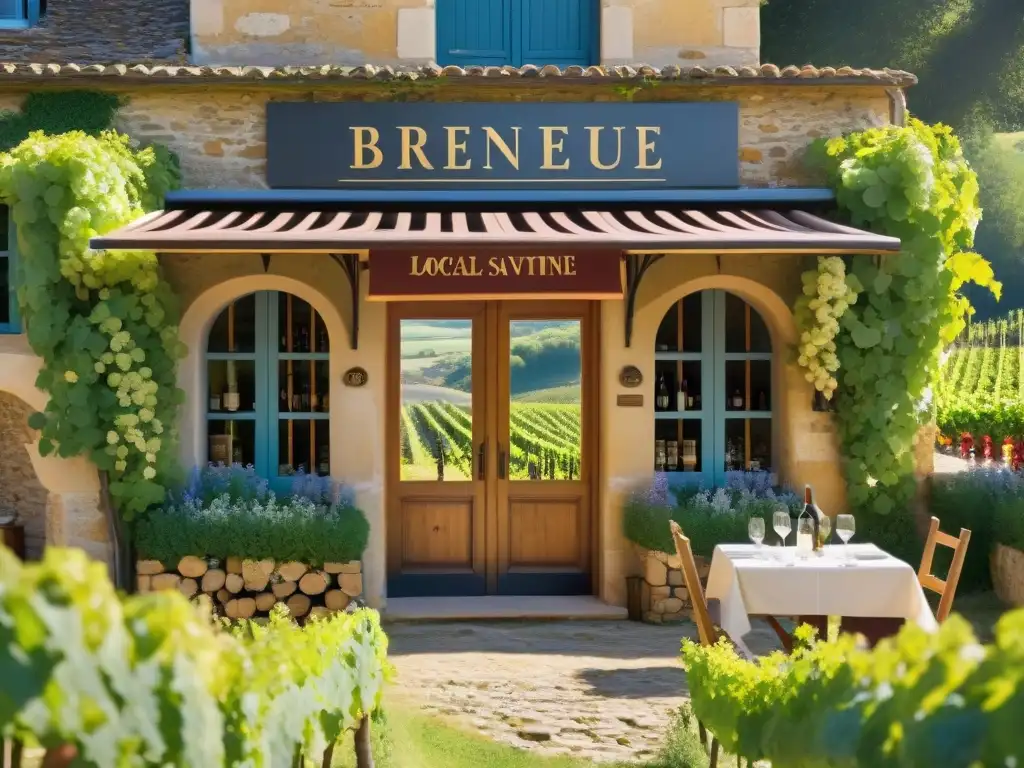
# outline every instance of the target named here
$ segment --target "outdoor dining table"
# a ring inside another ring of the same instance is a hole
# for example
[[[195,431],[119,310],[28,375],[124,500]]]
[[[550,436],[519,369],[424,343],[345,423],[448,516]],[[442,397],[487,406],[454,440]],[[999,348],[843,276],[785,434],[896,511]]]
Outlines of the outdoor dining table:
[[[706,598],[718,601],[719,624],[731,637],[741,638],[752,630],[751,617],[766,617],[778,628],[777,617],[791,617],[816,627],[821,638],[825,636],[829,616],[842,617],[841,631],[862,633],[872,646],[880,639],[896,634],[905,621],[914,622],[928,631],[935,631],[938,626],[913,567],[871,544],[850,544],[848,552],[841,546],[826,546],[820,555],[812,553],[800,558],[793,547],[774,547],[724,543],[715,548],[706,587]]]

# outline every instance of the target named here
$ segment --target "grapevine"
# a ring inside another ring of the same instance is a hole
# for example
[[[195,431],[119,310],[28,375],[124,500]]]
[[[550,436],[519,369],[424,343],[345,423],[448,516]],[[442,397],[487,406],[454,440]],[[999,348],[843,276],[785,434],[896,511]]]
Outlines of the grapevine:
[[[914,489],[914,443],[922,415],[920,408],[927,390],[938,383],[941,350],[962,332],[971,305],[959,292],[968,281],[990,289],[998,297],[1002,289],[986,260],[970,251],[980,216],[977,176],[965,161],[958,139],[944,126],[930,127],[913,118],[908,125],[876,128],[814,143],[810,154],[835,190],[837,202],[854,223],[901,239],[902,253],[882,259],[864,254],[850,257],[851,285],[864,291],[842,317],[836,343],[839,371],[840,407],[836,410],[851,508],[883,515],[908,508]]]
[[[806,370],[805,377],[827,400],[831,398],[837,386],[835,375],[840,366],[835,339],[840,330],[839,320],[851,305],[855,304],[861,287],[855,279],[846,275],[846,268],[842,259],[835,256],[828,257],[820,256],[817,260],[817,269],[802,274],[803,291],[795,306],[796,321],[801,331],[798,364]]]
[[[0,154],[0,196],[12,208],[23,272],[18,298],[31,347],[43,362],[35,384],[50,396],[44,413],[34,414],[29,424],[42,432],[39,447],[41,455],[86,456],[111,476],[110,493],[118,509],[127,519],[164,499],[166,481],[176,470],[176,418],[182,395],[176,385],[176,361],[185,354],[177,332],[177,305],[169,285],[163,280],[156,255],[149,252],[95,252],[89,249],[89,238],[126,224],[159,205],[165,192],[178,182],[177,161],[158,148],[132,149],[128,138],[108,131],[96,137],[73,131],[55,137],[36,132],[9,153]]]
[[[73,744],[80,754],[74,764],[95,768],[144,765],[265,768],[293,764],[296,753],[318,757],[361,717],[374,713],[380,706],[387,666],[387,641],[374,611],[342,613],[298,627],[279,608],[266,627],[246,622],[227,631],[173,590],[123,598],[115,593],[102,563],[90,562],[82,551],[47,548],[42,563],[23,566],[0,546],[0,677],[4,682],[0,703],[0,727],[5,735],[46,745]]]

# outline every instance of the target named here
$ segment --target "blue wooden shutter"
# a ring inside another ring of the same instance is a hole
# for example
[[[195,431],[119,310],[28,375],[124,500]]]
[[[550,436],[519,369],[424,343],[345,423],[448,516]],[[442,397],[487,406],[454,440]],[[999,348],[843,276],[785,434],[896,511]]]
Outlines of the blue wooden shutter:
[[[597,49],[598,43],[597,22],[598,14],[596,0],[518,0],[522,9],[519,27],[522,36],[520,65],[531,64],[539,66],[553,64],[563,68],[572,65],[588,66],[598,64]]]
[[[495,66],[514,64],[513,47],[512,0],[437,0],[437,59],[440,66],[455,65],[466,67],[474,65]]]
[[[0,0],[0,20],[22,20],[25,18],[24,13],[24,4],[23,0]]]

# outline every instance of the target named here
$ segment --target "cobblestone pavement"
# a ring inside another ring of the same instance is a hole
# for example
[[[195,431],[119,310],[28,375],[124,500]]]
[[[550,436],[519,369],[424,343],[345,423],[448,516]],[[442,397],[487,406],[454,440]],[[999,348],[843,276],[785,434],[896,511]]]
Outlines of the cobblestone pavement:
[[[388,625],[389,655],[399,671],[395,694],[418,703],[426,712],[454,720],[499,741],[548,753],[569,753],[601,761],[640,760],[651,757],[661,744],[671,714],[687,697],[686,679],[679,662],[681,637],[697,638],[695,625],[656,626],[623,621],[565,622],[424,623]],[[777,640],[767,625],[759,625],[744,639],[754,653],[765,653],[777,648]]]

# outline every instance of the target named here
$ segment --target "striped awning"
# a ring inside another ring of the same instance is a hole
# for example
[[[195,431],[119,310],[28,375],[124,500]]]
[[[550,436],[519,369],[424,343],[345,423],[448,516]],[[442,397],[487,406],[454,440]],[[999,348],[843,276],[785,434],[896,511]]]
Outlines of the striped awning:
[[[900,240],[844,226],[799,209],[782,210],[727,208],[634,207],[566,207],[546,210],[325,210],[321,211],[269,209],[247,210],[183,208],[152,213],[121,229],[91,240],[93,249],[149,250],[169,252],[318,252],[335,253],[399,247],[423,249],[498,247],[508,249],[614,249],[637,253],[659,253],[667,251],[781,253],[879,253],[899,251]]]

